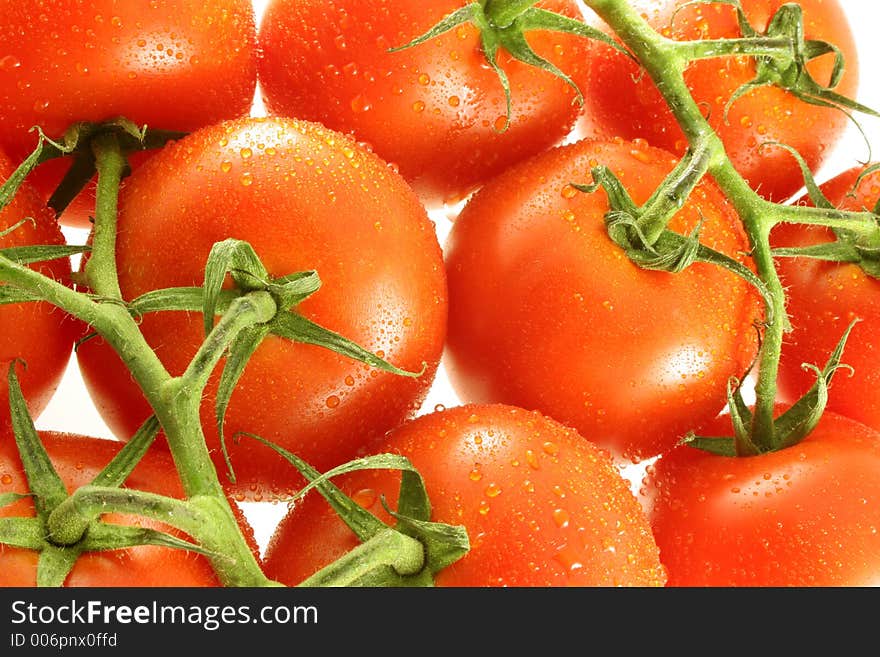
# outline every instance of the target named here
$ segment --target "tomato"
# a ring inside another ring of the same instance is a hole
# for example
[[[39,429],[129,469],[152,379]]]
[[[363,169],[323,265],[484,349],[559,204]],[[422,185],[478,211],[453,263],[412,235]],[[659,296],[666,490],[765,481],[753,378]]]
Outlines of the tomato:
[[[355,0],[270,0],[260,26],[259,84],[268,112],[318,121],[369,143],[382,158],[395,164],[429,207],[460,200],[475,187],[513,163],[555,144],[568,134],[579,112],[575,91],[561,79],[512,59],[502,48],[497,59],[509,76],[512,99],[510,125],[505,131],[506,101],[501,83],[483,55],[478,30],[468,23],[421,45],[391,54],[387,49],[408,43],[466,3],[461,0],[433,0],[429,2],[382,0],[366,3]],[[569,35],[532,30],[526,37],[536,53],[554,63],[578,84],[583,85],[589,41]],[[576,4],[569,0],[552,0],[539,3],[542,8],[580,17]]]
[[[849,123],[844,112],[802,102],[790,93],[775,87],[760,87],[737,99],[725,118],[725,107],[735,91],[755,77],[756,69],[753,58],[729,57],[691,62],[684,76],[688,87],[722,141],[735,167],[763,197],[784,202],[803,186],[803,176],[789,153],[777,147],[761,147],[766,142],[782,142],[800,151],[812,170],[816,170],[826,159]],[[591,59],[591,69],[584,113],[587,134],[644,138],[653,145],[681,154],[688,144],[659,92],[647,75],[639,75],[636,64],[601,44]],[[656,29],[676,40],[740,37],[735,8],[721,3],[691,5],[672,15],[688,0],[635,0],[630,3]],[[797,3],[803,8],[805,38],[823,40],[836,44],[845,56],[846,70],[835,91],[853,99],[858,86],[858,62],[855,44],[842,5],[835,0],[804,0]],[[742,0],[741,4],[750,24],[762,33],[784,0]],[[834,61],[833,55],[816,58],[808,68],[816,80],[824,85],[829,81]]]
[[[81,329],[78,323],[48,303],[28,303],[0,305],[0,366],[5,374],[13,360],[20,359],[25,364],[16,368],[30,414],[35,418],[47,406],[57,387],[69,361],[74,341]],[[0,230],[5,230],[28,218],[32,219],[0,239],[0,249],[30,245],[63,245],[65,241],[51,211],[46,207],[32,187],[25,183],[9,205],[0,211]],[[30,265],[55,280],[70,284],[70,259],[64,258]],[[8,424],[10,416],[6,375],[0,383],[0,424]],[[6,181],[14,171],[14,167],[8,158],[0,152],[0,181]]]
[[[503,405],[466,405],[424,415],[392,431],[377,451],[406,455],[423,476],[432,506],[432,520],[466,526],[472,549],[459,561],[439,573],[434,581],[441,586],[660,586],[666,580],[644,515],[627,482],[613,464],[608,454],[570,429],[541,414]],[[313,492],[295,506],[279,526],[266,551],[265,568],[268,575],[293,586],[357,545],[357,539],[319,495]],[[394,509],[401,475],[388,469],[351,473],[335,480],[353,499],[389,524],[394,524],[379,501],[383,495]]]
[[[155,0],[147,3],[121,0],[86,0],[72,3],[65,0],[0,0],[0,42],[4,43],[0,58],[0,145],[18,162],[35,146],[36,138],[28,129],[38,125],[51,137],[59,137],[72,124],[79,121],[102,121],[122,116],[155,129],[186,131],[249,112],[254,96],[256,76],[256,30],[253,4],[248,0]],[[71,225],[85,226],[94,206],[94,190],[85,194],[61,218]],[[56,162],[40,167],[36,182],[48,198],[69,164]]]
[[[121,289],[128,300],[157,288],[202,285],[206,259],[213,243],[233,237],[250,242],[273,277],[316,268],[324,286],[297,307],[304,316],[354,341],[403,369],[416,372],[428,365],[422,377],[410,378],[382,372],[326,349],[269,336],[252,357],[232,397],[226,417],[227,438],[242,430],[252,432],[295,452],[318,468],[330,468],[356,455],[370,442],[417,411],[434,377],[444,342],[447,309],[445,270],[433,223],[405,182],[387,164],[346,137],[316,124],[290,119],[247,119],[207,127],[165,148],[128,179],[120,198],[118,260]],[[98,338],[83,344],[78,352],[83,378],[103,418],[116,434],[124,439],[149,415],[149,407],[118,356]],[[297,488],[302,481],[290,465],[257,441],[244,439],[238,444],[228,441],[238,483],[236,489],[254,497]],[[205,337],[201,314],[164,312],[145,316],[140,328],[171,374],[180,375]],[[224,473],[213,411],[219,367],[203,402],[203,424],[211,448]]]
[[[85,553],[77,561],[65,582],[66,586],[76,587],[219,586],[218,581],[208,561],[195,553],[155,546],[139,546],[122,550]],[[54,466],[70,492],[91,482],[119,450],[121,443],[78,435],[44,431],[40,436]],[[137,466],[125,483],[128,488],[181,498],[183,493],[168,452],[152,448]],[[39,553],[0,544],[0,586],[32,587],[36,585],[36,571]],[[13,437],[8,430],[0,438],[0,494],[28,492],[28,487]],[[116,514],[105,514],[101,519],[107,523],[140,526],[174,533],[170,527],[146,519]],[[24,516],[32,517],[34,513],[32,500],[25,498],[0,509],[0,517]],[[241,518],[242,525],[250,535],[250,543],[254,543],[252,531]]]
[[[600,163],[612,169],[637,203],[643,203],[674,165],[673,155],[640,143],[586,141],[564,146],[511,169],[484,186],[469,201],[450,232],[447,251],[450,304],[447,369],[454,388],[464,401],[505,403],[541,410],[622,457],[637,460],[652,457],[673,446],[689,429],[714,417],[725,405],[728,378],[742,375],[754,354],[755,295],[743,280],[715,266],[695,264],[678,274],[644,270],[634,265],[608,237],[603,218],[609,208],[605,192],[580,193],[568,183],[590,183],[590,169]],[[736,216],[713,184],[700,184],[670,225],[679,232],[689,232],[702,217],[701,242],[733,257],[746,246]]]
[[[805,363],[823,367],[849,324],[857,317],[861,320],[854,328],[844,350],[842,362],[854,369],[838,371],[832,382],[828,405],[829,409],[880,429],[880,347],[874,339],[880,329],[880,281],[870,276],[856,264],[826,262],[801,258],[778,258],[778,270],[788,290],[788,308],[793,328],[784,341],[780,363],[779,384],[783,395],[794,399],[805,393],[816,380],[815,372],[801,366]],[[820,186],[828,199],[836,207],[856,211],[871,210],[880,198],[880,173],[869,174],[851,195],[863,167],[854,167]],[[774,247],[806,246],[834,241],[834,237],[829,229],[792,224],[782,224],[774,228],[772,236]]]
[[[876,475],[880,466],[880,433],[842,416],[827,411],[814,431],[799,444],[783,450],[753,457],[722,457],[684,445],[657,460],[646,481],[643,497],[671,586],[875,586],[880,576],[880,506],[880,480]],[[732,435],[729,418],[720,418],[705,430],[706,435]]]

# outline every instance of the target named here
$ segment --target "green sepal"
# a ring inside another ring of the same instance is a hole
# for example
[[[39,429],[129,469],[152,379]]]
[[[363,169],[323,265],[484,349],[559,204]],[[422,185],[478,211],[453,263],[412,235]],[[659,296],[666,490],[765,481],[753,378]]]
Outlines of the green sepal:
[[[203,288],[199,287],[180,287],[178,288],[166,288],[149,292],[137,297],[128,304],[129,309],[135,317],[154,312],[167,311],[203,311],[205,295]],[[222,314],[226,310],[233,299],[241,296],[241,292],[237,290],[221,290],[216,299],[215,313]]]
[[[6,207],[13,199],[26,178],[36,166],[48,160],[65,155],[72,150],[49,139],[39,128],[35,128],[38,132],[38,141],[35,148],[0,187],[0,210]]]
[[[811,364],[804,364],[804,367],[814,370],[817,374],[817,379],[813,386],[794,404],[774,421],[774,449],[780,449],[794,445],[801,441],[816,427],[826,407],[828,398],[828,390],[835,372],[846,365],[842,365],[841,361],[845,345],[855,325],[860,320],[854,320],[848,326],[822,370]]]
[[[6,493],[4,494],[0,494],[0,508],[10,505],[20,500],[31,496],[30,494],[10,493]]]
[[[229,481],[235,484],[236,478],[233,466],[229,455],[225,437],[225,415],[234,390],[250,358],[269,332],[269,327],[265,325],[256,325],[244,329],[238,334],[228,350],[225,364],[222,371],[218,386],[215,404],[215,416],[219,439]]]
[[[775,146],[787,151],[794,157],[799,166],[809,198],[815,207],[825,209],[834,209],[834,207],[824,194],[817,183],[813,174],[803,156],[794,148],[786,144],[774,141],[762,143],[762,147]]]
[[[235,239],[228,239],[214,244],[207,259],[205,270],[203,308],[205,335],[209,334],[213,328],[219,296],[227,274],[230,274],[238,288],[244,292],[265,289],[269,275],[250,243]]]
[[[96,477],[92,480],[91,485],[108,487],[121,486],[125,481],[152,445],[160,429],[160,425],[155,415],[151,415],[139,428],[132,437]]]
[[[75,564],[81,553],[79,546],[61,547],[47,544],[39,553],[36,576],[38,587],[61,587]]]
[[[679,444],[684,445],[719,456],[728,457],[738,457],[736,443],[734,438],[729,436],[711,437],[699,436],[691,433],[681,440]]]
[[[393,53],[398,52],[419,45],[428,41],[461,25],[473,22],[478,15],[482,15],[482,7],[477,3],[471,3],[460,8],[449,14],[431,28],[426,32],[407,43],[401,46],[390,48],[386,52]]]
[[[68,258],[73,255],[78,255],[90,252],[91,246],[67,245],[29,245],[27,246],[22,246],[0,249],[0,255],[19,264],[31,264],[33,263]]]
[[[37,516],[45,523],[53,509],[67,498],[66,487],[55,469],[42,443],[29,414],[15,371],[15,366],[18,361],[12,361],[8,373],[8,392],[13,432],[30,491],[34,498]]]
[[[153,529],[99,522],[91,525],[88,533],[77,546],[82,552],[108,551],[140,546],[155,546],[188,551],[208,557],[217,557],[216,553],[207,550],[198,545],[164,532]]]
[[[280,310],[288,310],[294,307],[319,290],[322,284],[320,277],[316,271],[311,271],[298,272],[270,281],[265,288],[274,298]]]
[[[738,456],[750,456],[759,454],[760,450],[753,440],[751,431],[753,416],[742,395],[742,382],[732,378],[728,383],[727,393],[729,414],[734,432],[733,443],[733,453]]]
[[[416,378],[424,374],[427,368],[427,363],[423,363],[422,369],[417,372],[408,371],[397,367],[341,335],[323,327],[294,312],[279,312],[277,316],[270,322],[271,332],[275,335],[301,343],[319,346],[384,371],[407,377]]]
[[[46,546],[45,535],[45,527],[39,518],[17,517],[5,517],[0,519],[0,544],[24,549],[41,550]]]
[[[391,455],[381,455],[367,459],[360,459],[338,467],[326,473],[322,474],[302,459],[289,451],[255,434],[244,432],[239,434],[255,439],[275,451],[299,471],[310,483],[294,495],[291,502],[298,500],[310,490],[315,489],[323,496],[334,510],[361,542],[365,542],[388,527],[381,520],[358,504],[330,481],[331,477],[358,469],[367,469],[372,462],[377,468],[401,466],[408,462],[402,457]]]

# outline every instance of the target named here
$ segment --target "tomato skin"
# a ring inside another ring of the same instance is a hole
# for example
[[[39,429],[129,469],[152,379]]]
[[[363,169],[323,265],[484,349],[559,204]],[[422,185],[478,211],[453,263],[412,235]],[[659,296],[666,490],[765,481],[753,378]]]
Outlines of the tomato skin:
[[[218,586],[218,581],[207,559],[190,552],[153,546],[140,546],[123,550],[84,554],[80,557],[65,582],[67,587],[160,587],[172,586],[189,587]],[[91,482],[122,446],[118,442],[71,434],[43,431],[40,436],[53,464],[70,492]],[[153,447],[137,466],[124,485],[129,488],[181,498],[183,493],[168,452]],[[0,544],[0,586],[36,587],[37,552]],[[0,495],[12,492],[25,493],[28,488],[12,433],[6,430],[0,439]],[[140,526],[175,533],[172,529],[159,523],[136,517],[117,514],[106,514],[101,518],[109,523]],[[26,498],[0,509],[0,517],[23,516],[32,517],[34,513],[32,501]],[[239,520],[253,547],[255,542],[250,528],[240,516]]]
[[[642,511],[626,480],[605,453],[572,430],[538,413],[501,405],[467,405],[424,415],[390,432],[378,451],[402,454],[412,462],[424,478],[432,506],[432,520],[466,526],[472,549],[459,561],[439,573],[434,582],[439,586],[659,586],[666,580]],[[318,494],[311,493],[281,522],[268,547],[264,564],[268,575],[293,586],[357,545],[357,539]],[[400,479],[400,473],[382,470],[352,473],[333,480],[372,513],[393,524],[380,503],[382,494],[395,509]]]
[[[394,163],[428,206],[457,202],[481,183],[511,164],[557,143],[568,134],[580,110],[573,90],[563,81],[512,59],[502,48],[497,59],[509,76],[512,97],[511,124],[503,131],[506,104],[502,85],[483,57],[477,28],[464,25],[421,45],[391,54],[386,49],[407,43],[465,4],[462,0],[378,0],[368,3],[351,0],[273,0],[268,4],[260,26],[259,80],[268,112],[317,121],[369,143],[382,158]],[[526,35],[535,52],[553,62],[583,88],[589,42],[574,36],[534,31]],[[577,5],[569,0],[549,0],[539,6],[579,18]]]
[[[643,497],[669,578],[668,586],[875,586],[880,578],[880,512],[876,501],[880,500],[880,433],[838,414],[826,412],[815,430],[797,446],[756,457],[720,457],[689,447],[680,447],[657,460],[645,484]],[[705,430],[706,435],[732,435],[729,419],[721,418]]]
[[[780,363],[779,386],[783,397],[797,399],[815,383],[815,372],[802,367],[803,362],[823,367],[851,322],[858,317],[861,321],[856,324],[844,349],[842,362],[853,368],[852,373],[846,369],[838,371],[832,382],[828,404],[829,409],[880,430],[880,347],[874,338],[880,331],[880,283],[855,264],[824,262],[799,258],[777,258],[777,266],[788,293],[788,308],[793,330],[785,336]],[[838,175],[820,187],[834,207],[854,211],[872,210],[880,196],[880,173],[869,174],[851,196],[856,180],[865,167],[855,167]],[[774,247],[806,246],[834,241],[834,236],[829,229],[792,224],[779,224],[771,235]],[[798,203],[809,204],[808,198],[801,198]]]
[[[0,425],[9,423],[10,416],[6,373],[13,359],[21,359],[27,366],[17,366],[16,370],[30,414],[35,418],[44,410],[55,392],[70,358],[74,341],[82,329],[78,323],[50,304],[41,302],[0,305],[0,366],[3,374],[0,378]],[[33,219],[0,239],[0,249],[29,245],[63,245],[65,241],[51,211],[46,207],[30,184],[25,183],[10,204],[0,211],[0,230],[8,229],[26,218]],[[35,269],[65,284],[70,284],[70,262],[67,258],[30,265]],[[15,168],[8,158],[0,152],[0,181],[8,180]]]
[[[756,77],[754,62],[746,57],[697,60],[686,69],[685,81],[713,129],[720,136],[735,167],[761,196],[783,202],[803,187],[803,176],[791,155],[779,147],[761,146],[767,142],[779,142],[797,149],[814,172],[824,162],[849,124],[844,112],[801,102],[786,91],[771,86],[756,89],[738,99],[730,108],[725,121],[725,106],[736,90]],[[681,154],[688,145],[670,110],[648,75],[640,75],[636,65],[602,44],[591,59],[591,68],[582,127],[588,136],[618,135],[629,139],[644,138],[653,145]],[[630,3],[656,30],[676,40],[740,37],[735,9],[722,4],[696,5],[683,9],[673,18],[674,12],[688,0],[635,0]],[[828,41],[840,47],[846,61],[846,72],[835,91],[854,99],[858,86],[858,62],[856,46],[844,11],[837,0],[806,0],[797,3],[803,8],[805,38]],[[742,0],[741,4],[751,25],[762,33],[784,0]],[[830,78],[834,57],[815,59],[808,68],[816,80],[825,85]]]
[[[456,220],[446,247],[451,309],[446,360],[450,380],[461,398],[470,402],[500,402],[539,410],[570,426],[622,458],[637,460],[652,457],[673,446],[687,431],[712,418],[725,406],[727,380],[744,372],[754,354],[755,295],[746,283],[722,269],[697,263],[676,275],[637,268],[608,237],[603,218],[608,209],[606,193],[580,194],[568,183],[589,182],[590,168],[602,163],[614,171],[637,203],[643,203],[673,167],[673,156],[640,143],[582,141],[542,155],[497,177],[475,194]],[[733,256],[745,248],[745,238],[735,216],[714,185],[701,184],[670,226],[679,232],[689,232],[703,215],[702,243]]]
[[[256,31],[254,9],[251,0],[157,0],[148,3],[123,0],[86,0],[80,3],[63,0],[1,0],[0,42],[5,44],[0,66],[0,145],[18,162],[36,145],[36,135],[28,131],[37,124],[51,137],[60,137],[71,124],[80,121],[102,121],[122,116],[155,129],[190,131],[226,118],[242,116],[250,111],[256,83]],[[94,189],[83,195],[62,217],[65,223],[85,227],[94,204]],[[35,181],[47,199],[69,164],[54,162],[40,167]]]
[[[120,202],[118,256],[121,289],[128,300],[158,287],[202,285],[207,256],[214,243],[231,237],[249,241],[273,277],[316,268],[324,284],[320,290],[297,307],[302,314],[410,371],[427,370],[420,378],[408,378],[380,371],[328,350],[269,336],[252,357],[231,399],[226,418],[226,435],[238,482],[229,488],[256,498],[297,489],[302,482],[294,469],[268,448],[251,439],[231,440],[237,431],[250,431],[285,447],[320,468],[329,468],[353,457],[370,442],[417,411],[432,381],[441,355],[446,323],[446,283],[442,257],[433,224],[406,183],[385,163],[344,136],[318,125],[291,119],[248,119],[207,127],[170,146],[147,163],[127,181]],[[119,438],[127,438],[150,413],[145,399],[114,352],[98,338],[85,343],[77,353],[85,382],[104,420]],[[171,374],[181,374],[205,337],[200,313],[163,313],[145,315],[140,328]],[[213,405],[220,371],[217,367],[202,406],[202,424],[225,483]]]

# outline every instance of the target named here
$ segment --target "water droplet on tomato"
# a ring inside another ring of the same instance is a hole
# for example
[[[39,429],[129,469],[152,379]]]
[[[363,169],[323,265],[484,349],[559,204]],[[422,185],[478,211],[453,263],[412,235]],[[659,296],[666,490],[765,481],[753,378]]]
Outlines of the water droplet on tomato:
[[[33,110],[37,112],[43,112],[47,110],[50,104],[49,100],[45,99],[35,101],[33,105]]]
[[[334,408],[338,407],[340,402],[340,398],[336,395],[330,395],[325,401],[326,406],[329,408]]]
[[[475,481],[479,481],[482,477],[482,473],[481,473],[479,464],[475,464],[475,465],[468,475],[470,480]]]
[[[487,497],[492,498],[497,497],[501,492],[501,488],[495,483],[490,483],[486,488],[484,492]]]
[[[240,150],[240,156],[243,160],[247,160],[251,158],[253,154],[253,152],[251,148],[249,148],[245,147]]]
[[[426,106],[425,102],[421,100],[417,100],[412,104],[412,108],[414,112],[419,113],[423,112]]]
[[[417,80],[420,85],[425,86],[429,85],[431,81],[430,75],[423,73],[418,76]]]
[[[11,484],[13,480],[10,474],[5,474],[0,477],[0,481],[3,485],[7,485]]]
[[[352,499],[360,506],[365,509],[371,508],[375,503],[378,497],[377,491],[369,488],[365,488],[357,491],[352,495]]]
[[[0,59],[0,71],[10,71],[18,68],[22,65],[19,59],[13,55],[6,55]]]
[[[369,111],[372,107],[372,106],[368,98],[362,94],[357,94],[350,102],[350,106],[353,111],[359,113],[363,113]]]
[[[478,512],[482,515],[487,515],[490,510],[489,504],[485,500],[481,500],[478,508]]]
[[[497,117],[494,122],[494,129],[499,132],[505,129],[505,127],[507,124],[507,117],[504,115]]]
[[[554,456],[558,454],[559,450],[558,446],[552,442],[548,441],[542,444],[542,448],[545,453],[549,455]]]
[[[567,511],[563,509],[557,508],[552,512],[552,516],[553,520],[557,527],[561,528],[565,528],[569,525],[570,517]]]
[[[246,187],[251,186],[253,182],[253,178],[251,172],[246,172],[241,175],[240,180],[241,184]]]

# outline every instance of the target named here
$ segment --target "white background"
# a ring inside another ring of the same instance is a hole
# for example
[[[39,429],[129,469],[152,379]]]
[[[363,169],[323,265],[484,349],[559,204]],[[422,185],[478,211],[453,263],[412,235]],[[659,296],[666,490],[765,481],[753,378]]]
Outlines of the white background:
[[[37,421],[37,428],[70,432],[109,438],[113,437],[93,406],[80,378],[74,356],[53,400]],[[876,67],[880,62],[880,44],[875,31],[880,22],[880,3],[875,0],[842,0],[842,4],[849,17],[859,50],[860,70],[860,87],[858,100],[871,107],[880,108],[880,73]],[[867,149],[863,140],[854,129],[850,129],[830,159],[817,176],[820,182],[868,157]],[[279,515],[285,511],[285,505],[247,504],[244,509],[254,523],[258,541],[263,547]],[[451,407],[460,402],[446,380],[442,366],[423,408],[426,412],[439,404]],[[860,121],[878,152],[875,158],[880,158],[880,120],[861,116]],[[435,219],[441,245],[451,224],[444,215],[440,214]],[[64,229],[70,243],[77,244],[84,243],[87,235],[84,231]],[[254,0],[258,19],[267,0]],[[260,114],[262,110],[258,97],[253,113]]]

